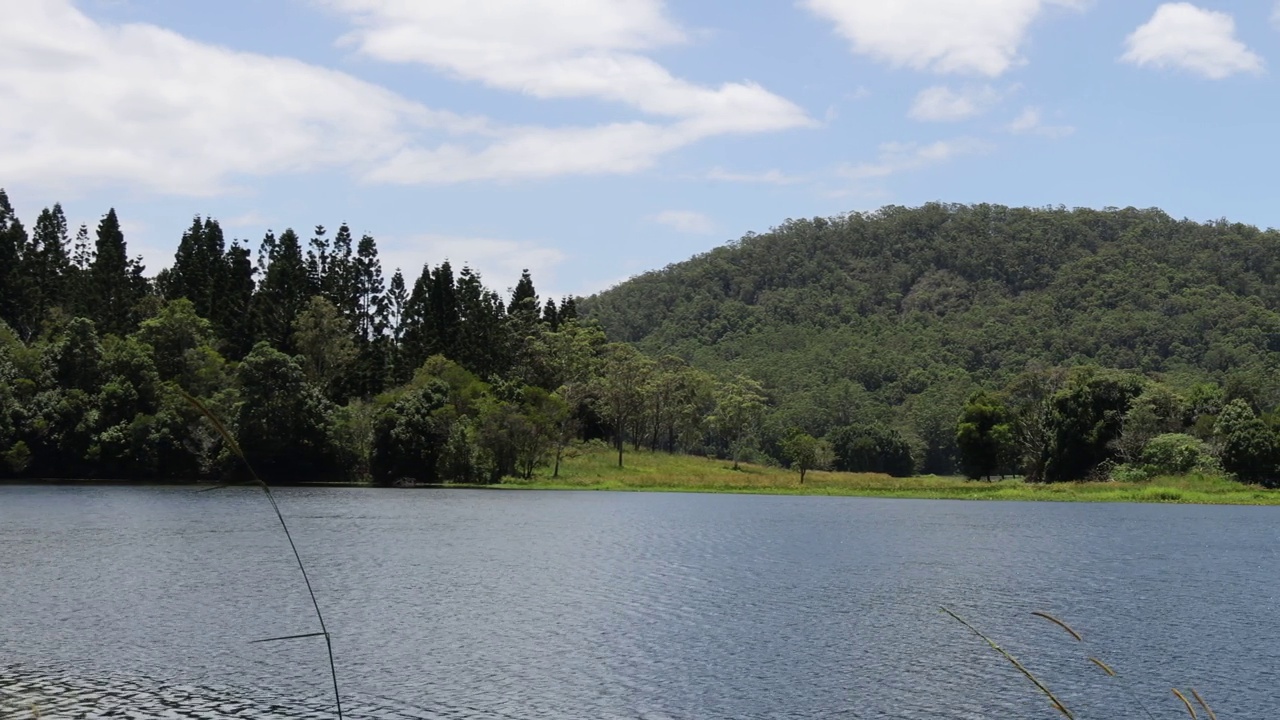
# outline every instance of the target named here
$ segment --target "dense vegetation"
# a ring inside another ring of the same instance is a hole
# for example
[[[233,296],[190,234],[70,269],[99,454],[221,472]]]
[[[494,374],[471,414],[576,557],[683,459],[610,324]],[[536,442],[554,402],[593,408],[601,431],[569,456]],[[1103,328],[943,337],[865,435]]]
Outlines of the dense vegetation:
[[[93,234],[82,226],[72,240],[60,206],[42,211],[29,233],[0,190],[0,478],[113,478],[175,480],[221,478],[241,472],[230,450],[188,395],[220,417],[259,473],[269,481],[364,480],[380,483],[493,482],[549,465],[553,474],[570,443],[591,438],[611,439],[620,465],[627,445],[731,455],[749,446],[764,403],[760,386],[743,378],[716,379],[671,356],[651,361],[627,345],[607,343],[599,328],[578,322],[574,298],[540,301],[527,271],[506,299],[484,286],[479,275],[465,266],[455,275],[448,261],[425,267],[410,288],[398,269],[386,283],[373,237],[355,238],[345,224],[332,236],[318,225],[307,244],[292,230],[265,234],[255,256],[240,240],[227,241],[215,219],[198,217],[180,238],[171,267],[149,278],[139,260],[130,258],[115,210],[106,213]]]
[[[187,396],[196,398],[222,418],[259,471],[271,481],[330,480],[491,483],[548,469],[553,478],[575,442],[609,441],[621,466],[628,447],[785,465],[805,475],[814,468],[904,476],[919,472],[989,479],[1011,475],[1047,482],[1229,472],[1246,481],[1273,484],[1280,459],[1280,381],[1274,371],[1280,316],[1280,234],[1237,224],[1176,221],[1156,210],[1073,210],[934,205],[788,223],[585,299],[540,300],[527,271],[506,298],[487,288],[473,269],[427,264],[411,286],[398,268],[386,282],[373,238],[317,226],[306,243],[292,229],[263,237],[255,254],[240,240],[227,241],[215,219],[197,217],[179,239],[172,266],[151,277],[129,253],[115,211],[71,237],[60,206],[42,210],[29,233],[0,190],[0,478],[219,479],[239,472],[231,452]]]
[[[1280,233],[1235,223],[1178,221],[1158,210],[1029,209],[931,204],[918,208],[887,207],[877,212],[791,222],[622,284],[580,304],[585,316],[599,321],[609,337],[647,350],[674,354],[709,372],[750,376],[762,382],[768,408],[757,447],[780,459],[812,445],[793,438],[827,438],[839,469],[949,474],[960,470],[974,478],[1016,473],[1047,481],[1109,476],[1130,479],[1161,472],[1225,469],[1247,480],[1271,482],[1276,476],[1280,376],[1275,372],[1280,318]]]

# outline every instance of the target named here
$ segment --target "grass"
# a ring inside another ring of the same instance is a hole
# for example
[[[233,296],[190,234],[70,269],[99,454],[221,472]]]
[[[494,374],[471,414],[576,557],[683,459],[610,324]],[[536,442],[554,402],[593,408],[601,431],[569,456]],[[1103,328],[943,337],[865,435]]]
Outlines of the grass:
[[[1036,689],[1048,699],[1054,709],[1068,720],[1076,720],[1076,716],[1034,673],[982,631],[948,608],[942,607],[942,612],[959,622],[983,640],[1034,685]],[[1121,684],[1133,702],[1148,720],[1154,720],[1154,716],[1128,683],[1110,666],[1095,656],[1086,655],[1086,660],[1104,673],[1107,678]],[[1197,690],[1191,687],[1190,692],[1195,704],[1179,689],[1171,688],[1172,695],[1179,701],[1192,720],[1200,720],[1200,713],[1196,710],[1197,706],[1203,710],[1206,720],[1217,720],[1216,714]],[[1063,629],[1079,644],[1088,647],[1083,636],[1063,621],[1046,612],[1037,611],[1031,614],[1048,621]]]
[[[987,482],[954,477],[922,476],[898,479],[883,474],[810,471],[801,485],[797,471],[744,463],[735,471],[729,461],[645,451],[625,452],[623,469],[617,467],[616,452],[599,446],[584,446],[562,462],[560,477],[552,479],[550,469],[539,470],[532,480],[507,479],[499,488],[689,492],[853,496],[939,499],[1280,505],[1280,492],[1240,483],[1217,475],[1191,475],[1159,478],[1137,483],[1097,482],[1034,484],[1012,479]]]

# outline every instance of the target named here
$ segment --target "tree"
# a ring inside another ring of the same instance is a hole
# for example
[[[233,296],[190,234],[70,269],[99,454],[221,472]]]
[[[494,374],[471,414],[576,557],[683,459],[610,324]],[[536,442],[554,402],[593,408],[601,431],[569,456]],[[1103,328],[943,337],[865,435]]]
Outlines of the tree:
[[[630,345],[614,343],[601,347],[601,362],[598,375],[591,386],[596,410],[613,431],[615,448],[618,454],[618,466],[623,467],[624,440],[626,429],[632,418],[643,409],[643,397],[642,390],[646,377],[650,371],[650,362]]]
[[[448,413],[444,412],[447,406],[448,387],[438,381],[433,381],[407,392],[399,399],[376,421],[371,459],[371,467],[374,483],[388,485],[404,482],[432,484],[439,482],[438,467],[441,456],[449,439],[452,422]]]
[[[995,474],[1004,475],[1008,470],[1013,451],[1013,433],[1009,413],[998,397],[980,390],[969,398],[959,419],[956,432],[956,442],[959,450],[961,466],[969,479],[991,478]]]
[[[1277,465],[1280,461],[1280,445],[1275,432],[1260,419],[1252,418],[1241,424],[1226,436],[1222,449],[1222,465],[1225,470],[1233,474],[1243,482],[1255,483],[1273,486],[1277,484]]]
[[[126,243],[115,210],[111,209],[98,225],[94,259],[89,269],[89,280],[93,299],[92,316],[98,329],[105,334],[125,335],[136,326],[134,307],[146,292],[146,283],[141,278],[143,268],[139,261],[128,259]]]
[[[799,472],[801,485],[803,484],[808,470],[815,469],[827,469],[834,460],[833,452],[829,443],[796,429],[787,438],[783,443],[784,453],[791,466]]]
[[[16,215],[4,190],[0,188],[0,320],[16,330],[20,322],[22,309],[28,301],[24,294],[27,284],[22,277],[21,270],[22,259],[27,249],[28,238],[25,229]]]
[[[159,314],[142,322],[138,330],[132,337],[152,348],[155,366],[161,379],[166,381],[181,377],[187,371],[188,353],[199,347],[211,345],[213,341],[212,323],[198,314],[192,301],[183,297],[165,304]]]
[[[765,409],[765,398],[763,388],[759,382],[740,375],[718,386],[715,392],[715,413],[710,419],[712,425],[728,445],[733,462],[733,469],[739,469],[739,459],[742,451],[757,431]]]
[[[256,331],[254,315],[255,271],[250,259],[250,251],[235,241],[227,250],[222,260],[224,268],[221,285],[218,292],[218,300],[210,317],[223,344],[224,351],[232,358],[239,359],[248,353],[253,345]]]
[[[915,472],[915,461],[910,445],[897,430],[878,424],[859,423],[841,427],[832,432],[830,441],[835,455],[834,469],[851,472],[876,472],[898,477],[907,477]]]
[[[293,351],[294,322],[309,300],[317,291],[303,256],[299,238],[292,229],[286,229],[278,239],[270,232],[264,237],[260,254],[260,265],[265,264],[265,273],[258,293],[254,299],[254,311],[257,318],[257,337],[284,351]]]
[[[16,327],[21,338],[28,342],[34,339],[54,308],[68,304],[68,282],[70,263],[68,252],[69,239],[66,218],[60,205],[55,204],[52,209],[44,209],[37,219],[30,242],[19,264],[18,275],[13,280],[24,299]]]
[[[232,423],[238,443],[259,475],[268,482],[291,483],[326,479],[338,475],[338,457],[332,443],[331,426],[333,407],[314,386],[308,383],[299,361],[260,341],[238,367],[235,375],[240,391],[240,400]]]
[[[344,379],[358,357],[358,349],[352,338],[349,322],[329,300],[318,295],[310,298],[304,310],[297,315],[294,326],[293,345],[302,354],[304,370],[309,381],[329,398],[336,399],[339,383]]]

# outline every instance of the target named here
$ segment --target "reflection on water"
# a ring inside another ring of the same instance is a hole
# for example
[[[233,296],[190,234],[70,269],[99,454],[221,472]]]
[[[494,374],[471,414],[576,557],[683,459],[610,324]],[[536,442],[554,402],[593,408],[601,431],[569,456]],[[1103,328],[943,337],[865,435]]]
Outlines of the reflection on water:
[[[1198,687],[1223,717],[1274,717],[1280,633],[1274,610],[1279,588],[1280,511],[1264,508],[946,502],[716,495],[327,489],[285,489],[277,494],[303,554],[332,634],[346,710],[351,718],[1049,718],[1055,713],[1007,663],[937,608],[946,604],[974,622],[1038,672],[1081,717],[1127,717],[1139,712],[1125,689],[1085,662],[1098,654],[1130,678],[1133,692],[1160,716],[1177,709],[1169,687]],[[37,699],[50,717],[124,717],[328,717],[332,701],[322,639],[257,644],[249,640],[316,631],[315,621],[287,545],[263,497],[245,488],[199,494],[183,488],[7,487],[0,497],[0,714]],[[1084,647],[1029,612],[1045,609],[1071,621],[1091,643]]]

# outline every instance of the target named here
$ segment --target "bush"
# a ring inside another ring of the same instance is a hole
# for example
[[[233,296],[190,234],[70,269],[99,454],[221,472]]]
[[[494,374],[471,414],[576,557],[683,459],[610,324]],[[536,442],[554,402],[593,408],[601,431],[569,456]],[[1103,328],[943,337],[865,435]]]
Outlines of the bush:
[[[1152,474],[1181,474],[1195,471],[1210,472],[1218,469],[1216,461],[1213,457],[1207,444],[1201,440],[1190,435],[1178,433],[1167,433],[1155,437],[1148,442],[1141,455],[1142,464],[1148,468]]]

